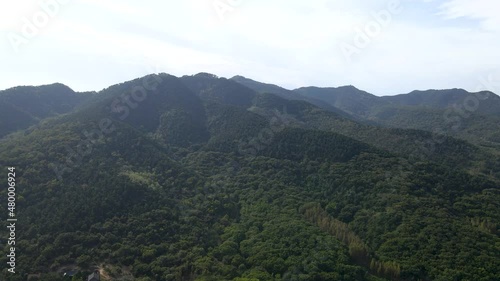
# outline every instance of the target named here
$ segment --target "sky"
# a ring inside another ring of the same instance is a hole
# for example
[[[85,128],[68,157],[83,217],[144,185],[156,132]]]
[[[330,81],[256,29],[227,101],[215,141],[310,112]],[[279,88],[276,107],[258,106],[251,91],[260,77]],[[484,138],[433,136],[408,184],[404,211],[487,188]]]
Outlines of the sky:
[[[407,93],[413,90],[463,88],[469,91],[490,90],[500,95],[500,0],[310,0],[166,0],[50,0],[28,1],[0,0],[0,90],[20,85],[39,85],[60,82],[77,91],[97,91],[109,86],[149,74],[164,72],[177,76],[189,75],[205,72],[228,78],[238,75],[292,89],[304,86],[335,87],[350,85],[380,96]]]

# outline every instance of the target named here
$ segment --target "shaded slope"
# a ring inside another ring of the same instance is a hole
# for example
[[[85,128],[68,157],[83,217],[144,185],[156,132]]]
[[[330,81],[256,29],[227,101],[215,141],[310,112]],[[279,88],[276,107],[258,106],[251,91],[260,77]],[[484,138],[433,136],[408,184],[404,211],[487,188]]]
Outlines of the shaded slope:
[[[209,137],[206,127],[206,120],[205,111],[202,101],[175,76],[164,74],[150,75],[112,86],[98,93],[94,99],[88,103],[86,107],[60,122],[76,121],[85,118],[99,120],[106,118],[118,121],[122,121],[137,129],[149,134],[167,144],[177,146],[187,146],[199,143],[205,142]]]
[[[292,129],[285,129],[277,133],[274,137],[270,145],[263,150],[260,154],[270,157],[295,161],[300,161],[304,159],[314,161],[345,162],[363,153],[375,152],[382,153],[364,143],[355,140],[335,133],[295,128]]]
[[[417,160],[431,160],[443,163],[449,162],[458,163],[464,167],[470,166],[473,160],[477,158],[478,149],[474,146],[467,142],[449,137],[441,136],[438,138],[430,132],[408,129],[399,129],[383,128],[359,123],[342,117],[332,112],[322,110],[308,103],[301,101],[289,101],[273,95],[264,95],[259,96],[255,101],[256,113],[260,107],[269,114],[276,110],[280,111],[291,120],[295,120],[294,125],[303,128],[334,132],[357,140],[371,145],[379,149],[407,157]]]
[[[314,98],[307,95],[304,95],[295,91],[285,89],[276,85],[263,83],[241,76],[235,76],[231,78],[231,79],[256,91],[260,93],[267,93],[274,94],[286,99],[291,100],[300,100],[305,101],[326,110],[331,111],[348,118],[356,119],[357,117],[350,115],[346,112],[337,107],[336,107],[321,99]]]
[[[249,88],[229,79],[223,78],[219,78],[214,75],[206,73],[200,73],[192,76],[182,76],[180,79],[186,86],[199,96],[202,100],[237,106],[245,107],[245,108],[250,106],[253,99],[257,93]]]
[[[383,100],[393,104],[411,106],[419,106],[444,109],[456,106],[461,106],[476,107],[476,102],[478,107],[475,111],[479,114],[492,115],[500,115],[500,97],[490,92],[482,92],[474,93],[468,92],[462,89],[448,89],[446,90],[438,90],[416,91],[406,94],[382,97]],[[472,98],[475,98],[475,102]]]
[[[62,84],[53,84],[36,87],[32,86],[22,86],[0,91],[0,138],[12,132],[24,129],[36,124],[41,120],[45,118],[67,113],[91,97],[91,93],[76,93],[68,87]]]
[[[372,108],[384,104],[381,98],[360,90],[352,86],[343,86],[345,87],[331,88],[305,87],[294,90],[296,92],[305,96],[325,101],[331,105],[359,118],[366,118],[369,114]]]

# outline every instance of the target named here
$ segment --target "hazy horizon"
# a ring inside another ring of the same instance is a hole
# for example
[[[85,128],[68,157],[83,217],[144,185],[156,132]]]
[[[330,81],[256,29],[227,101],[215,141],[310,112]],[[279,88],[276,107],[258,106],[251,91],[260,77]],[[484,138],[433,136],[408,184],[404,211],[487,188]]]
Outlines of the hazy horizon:
[[[351,85],[379,96],[407,93],[416,90],[462,88],[468,91],[489,90],[498,94],[500,71],[497,65],[500,60],[500,20],[495,11],[499,11],[500,3],[492,0],[471,1],[463,0],[419,0],[352,2],[322,0],[311,3],[290,1],[200,0],[193,0],[171,3],[152,1],[147,4],[130,1],[64,0],[45,0],[33,3],[3,3],[0,26],[4,38],[0,46],[2,60],[0,89],[5,89],[21,85],[39,85],[60,82],[77,91],[97,91],[108,86],[152,73],[165,72],[179,77],[204,72],[227,78],[237,75],[291,89],[307,86],[332,87]]]
[[[103,88],[99,89],[80,91],[76,90],[69,85],[60,82],[56,82],[44,84],[32,85],[19,85],[3,89],[0,89],[2,91],[17,87],[28,87],[32,86],[36,87],[41,86],[45,86],[59,83],[64,85],[70,88],[76,92],[98,92],[107,88],[114,85],[124,82],[131,81],[131,80],[122,81],[109,85]],[[260,81],[247,77],[240,75],[234,75],[230,77],[226,77],[218,76],[218,78],[223,78],[230,79],[236,76],[239,76],[261,83],[274,85],[292,91],[300,89],[300,88],[317,87],[316,85],[305,85],[295,88],[287,88],[280,85],[274,84],[270,82]],[[413,89],[412,91],[403,93],[398,93],[387,95],[376,95],[380,97],[409,94],[415,91],[429,91],[438,90],[436,91],[445,90],[455,89],[462,90],[468,90],[461,88],[449,88],[445,89]],[[333,85],[329,86],[324,86],[318,88],[336,88],[352,86],[359,90],[367,92],[370,94],[375,94],[360,88],[356,87],[356,85]],[[153,73],[133,78],[132,80],[135,79],[141,78],[148,75],[159,74],[163,74],[172,75],[168,73],[163,72],[161,73]],[[179,79],[183,76],[193,76],[202,73],[208,73],[206,72],[202,72],[194,74],[189,74],[178,76],[173,75]],[[489,91],[493,93],[498,96],[500,96],[500,94],[496,92],[486,89],[483,91]],[[469,91],[473,93],[476,91]],[[212,74],[211,72],[207,74]]]

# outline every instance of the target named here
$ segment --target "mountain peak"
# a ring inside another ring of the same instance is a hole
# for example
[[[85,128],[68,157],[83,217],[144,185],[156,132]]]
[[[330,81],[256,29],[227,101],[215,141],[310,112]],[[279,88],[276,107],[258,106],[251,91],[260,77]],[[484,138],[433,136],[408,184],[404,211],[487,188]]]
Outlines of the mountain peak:
[[[241,75],[236,75],[231,78],[233,80],[253,80],[251,79],[250,79]]]
[[[221,78],[216,75],[209,73],[204,72],[200,72],[200,73],[193,75],[193,77],[202,78],[218,79]]]
[[[448,94],[452,93],[457,94],[465,94],[469,93],[465,90],[461,88],[453,88],[449,89],[437,89],[419,90],[415,90],[407,94]]]
[[[0,91],[0,93],[8,93],[14,91],[16,92],[21,91],[31,91],[36,90],[37,93],[45,93],[47,89],[48,90],[56,90],[61,92],[74,93],[74,91],[68,86],[64,84],[56,82],[56,83],[42,85],[38,86],[26,85],[21,86],[17,86],[3,90]]]

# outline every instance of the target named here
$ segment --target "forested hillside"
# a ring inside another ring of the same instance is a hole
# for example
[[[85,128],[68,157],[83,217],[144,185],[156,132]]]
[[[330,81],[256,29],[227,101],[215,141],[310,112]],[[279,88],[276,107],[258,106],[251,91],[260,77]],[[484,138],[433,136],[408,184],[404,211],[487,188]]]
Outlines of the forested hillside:
[[[416,91],[406,94],[379,97],[351,86],[346,86],[334,88],[304,87],[293,90],[287,90],[271,84],[260,83],[244,77],[238,76],[232,79],[249,87],[259,92],[276,94],[286,99],[299,100],[305,100],[326,110],[338,113],[344,112],[344,116],[362,123],[393,128],[398,128],[424,130],[434,133],[437,138],[443,135],[460,138],[480,146],[500,148],[499,136],[500,128],[500,97],[494,93],[486,91],[471,93],[461,89]]]
[[[95,269],[99,269],[103,280],[229,280],[233,281],[310,280],[413,280],[449,280],[494,281],[500,276],[500,152],[495,146],[482,146],[473,141],[448,135],[438,138],[424,125],[385,124],[381,126],[359,121],[375,112],[369,94],[363,93],[367,103],[359,103],[350,94],[353,88],[344,88],[343,98],[350,98],[351,111],[332,101],[333,110],[311,103],[306,99],[286,96],[288,91],[268,85],[258,90],[241,77],[226,79],[204,73],[180,78],[165,74],[151,75],[115,85],[94,94],[79,94],[73,103],[40,113],[35,126],[25,130],[32,121],[9,119],[10,134],[0,140],[0,163],[6,175],[8,167],[15,167],[17,195],[16,275],[2,269],[0,280],[83,280]],[[8,229],[1,228],[0,236],[4,254],[8,252]],[[415,115],[405,112],[406,123],[411,124]],[[7,190],[1,189],[1,202],[7,202]],[[426,110],[439,112],[443,108],[426,106]],[[0,263],[6,265],[8,257],[1,254]],[[0,212],[0,218],[6,222],[8,212]],[[488,128],[476,131],[489,137]],[[398,110],[417,105],[399,104]],[[78,273],[72,277],[63,275],[70,270]],[[42,90],[33,86],[33,93]]]
[[[0,138],[8,134],[19,130],[28,128],[29,126],[37,124],[42,119],[70,112],[76,107],[91,97],[92,93],[77,93],[61,83],[37,87],[27,86],[22,86],[0,91]]]

